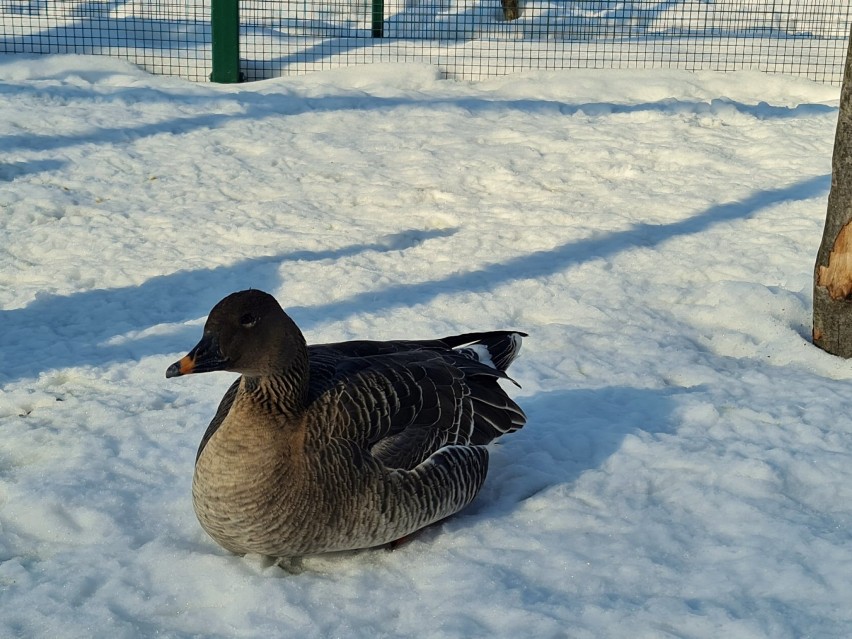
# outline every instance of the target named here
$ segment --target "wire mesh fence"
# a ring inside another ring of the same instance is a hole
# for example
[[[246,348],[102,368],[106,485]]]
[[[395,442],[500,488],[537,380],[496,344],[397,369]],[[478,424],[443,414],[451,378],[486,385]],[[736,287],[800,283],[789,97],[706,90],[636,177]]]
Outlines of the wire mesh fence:
[[[839,85],[852,18],[852,1],[844,0],[239,0],[240,69],[247,80],[374,62],[426,62],[438,66],[446,77],[474,79],[529,69],[590,68],[662,68],[734,70],[747,68],[802,76]],[[197,80],[206,79],[211,71],[210,0],[136,0],[114,1],[0,0],[0,51],[97,53],[124,57],[153,72],[178,75]]]
[[[375,3],[370,0],[328,0],[320,4],[305,1],[255,0],[241,2],[245,72],[250,79],[374,61],[423,61],[438,65],[448,77],[471,79],[529,69],[584,68],[642,68],[665,67],[727,71],[746,68],[801,75],[818,81],[839,83],[852,14],[852,2],[844,0],[384,0],[380,34],[374,21]]]
[[[152,73],[181,76],[198,81],[207,79],[211,71],[210,38],[210,13],[209,0],[93,0],[83,1],[45,0],[0,0],[0,53],[60,53],[99,54],[128,59]]]

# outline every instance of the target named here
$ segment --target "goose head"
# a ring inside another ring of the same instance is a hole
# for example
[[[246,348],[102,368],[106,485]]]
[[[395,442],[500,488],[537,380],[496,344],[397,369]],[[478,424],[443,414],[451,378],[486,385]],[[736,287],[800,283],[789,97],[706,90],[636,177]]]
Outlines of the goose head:
[[[251,289],[231,294],[217,303],[211,311],[205,324],[201,340],[187,355],[170,366],[166,372],[166,378],[213,371],[231,371],[250,377],[262,377],[281,373],[294,363],[300,363],[306,356],[305,340],[297,326],[271,295],[262,291]]]

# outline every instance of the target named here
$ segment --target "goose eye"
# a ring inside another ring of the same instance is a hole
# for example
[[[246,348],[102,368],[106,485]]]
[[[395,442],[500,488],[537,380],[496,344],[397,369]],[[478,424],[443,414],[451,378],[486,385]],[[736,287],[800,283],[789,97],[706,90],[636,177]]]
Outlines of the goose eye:
[[[253,315],[249,313],[245,313],[247,314],[242,315],[240,319],[240,323],[243,327],[247,328],[251,328],[255,326],[257,322],[257,318]]]

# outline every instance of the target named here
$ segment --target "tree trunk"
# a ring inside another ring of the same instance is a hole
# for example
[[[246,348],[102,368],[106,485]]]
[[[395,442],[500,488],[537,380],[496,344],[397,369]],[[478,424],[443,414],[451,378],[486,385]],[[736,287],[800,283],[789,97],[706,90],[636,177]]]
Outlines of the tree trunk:
[[[847,358],[852,357],[852,33],[847,49],[832,163],[832,178],[823,236],[817,255],[814,274],[814,291],[813,340],[816,345],[830,353]]]
[[[504,20],[511,21],[517,19],[519,16],[519,0],[501,0],[503,10]]]

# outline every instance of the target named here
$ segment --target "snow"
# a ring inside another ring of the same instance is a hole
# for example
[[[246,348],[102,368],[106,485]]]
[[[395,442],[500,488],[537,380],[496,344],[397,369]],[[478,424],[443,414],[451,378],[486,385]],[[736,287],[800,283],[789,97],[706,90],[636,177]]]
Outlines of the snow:
[[[848,637],[852,632],[852,405],[850,364],[810,345],[812,269],[824,219],[839,89],[802,80],[747,72],[599,71],[532,72],[475,83],[444,80],[427,65],[375,65],[235,86],[202,85],[147,74],[123,62],[105,58],[0,56],[0,233],[0,636],[9,637],[651,637]],[[313,342],[360,338],[428,337],[488,328],[514,328],[530,333],[511,372],[523,388],[506,387],[529,414],[526,428],[493,445],[490,478],[472,507],[392,553],[382,549],[307,558],[303,574],[290,576],[262,557],[231,557],[204,534],[191,511],[190,486],[195,449],[232,375],[212,374],[166,381],[164,369],[197,342],[208,309],[226,294],[249,286],[273,292]]]

